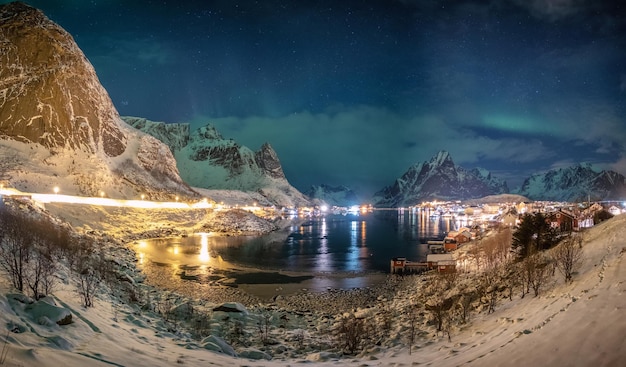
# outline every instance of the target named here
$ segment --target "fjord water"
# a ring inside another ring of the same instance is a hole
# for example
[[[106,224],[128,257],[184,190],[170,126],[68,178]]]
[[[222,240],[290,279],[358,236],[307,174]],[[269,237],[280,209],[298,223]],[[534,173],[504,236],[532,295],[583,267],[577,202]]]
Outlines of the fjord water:
[[[430,211],[406,210],[377,210],[367,213],[340,215],[328,215],[299,221],[285,231],[257,237],[232,237],[207,234],[178,238],[156,239],[143,241],[140,257],[145,255],[150,261],[177,266],[222,269],[255,269],[316,274],[335,274],[339,273],[362,274],[374,272],[389,272],[390,258],[401,256],[414,261],[424,261],[428,250],[426,241],[440,239],[456,226],[451,219],[432,215]]]

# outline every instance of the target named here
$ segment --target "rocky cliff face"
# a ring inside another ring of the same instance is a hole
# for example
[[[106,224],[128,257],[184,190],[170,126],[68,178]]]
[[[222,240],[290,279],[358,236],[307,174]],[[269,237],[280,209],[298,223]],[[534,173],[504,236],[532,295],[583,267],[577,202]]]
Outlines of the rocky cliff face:
[[[125,117],[121,118],[128,124],[154,137],[165,144],[170,147],[172,151],[179,150],[188,144],[190,133],[190,125],[187,123],[173,123],[167,124],[155,122],[139,117]]]
[[[99,82],[94,69],[68,33],[51,21],[40,11],[17,1],[0,7],[0,80],[0,131],[4,136],[21,141],[38,143],[48,148],[62,148],[79,149],[92,153],[101,151],[112,157],[120,155],[125,149],[127,140],[118,123],[118,115],[108,95]]]
[[[280,162],[276,153],[270,145],[270,144],[266,142],[261,147],[255,154],[255,160],[257,164],[264,173],[270,177],[277,179],[286,179],[283,171]]]
[[[519,194],[527,197],[533,200],[543,200],[566,201],[571,202],[593,200],[591,201],[604,200],[622,200],[626,195],[626,186],[624,176],[614,171],[603,171],[597,172],[588,164],[579,164],[566,168],[551,170],[542,174],[535,174],[525,180],[518,191]]]
[[[96,196],[102,190],[112,197],[136,197],[140,192],[152,197],[167,197],[168,193],[197,195],[184,184],[179,175],[172,155],[168,148],[154,138],[131,128],[121,120],[107,93],[100,83],[94,69],[69,34],[38,10],[22,3],[17,2],[0,6],[0,153],[4,158],[0,168],[0,174],[15,186],[28,191],[45,190],[44,186],[53,183],[63,186],[62,192]]]
[[[448,152],[441,151],[429,161],[415,164],[410,168],[390,186],[384,188],[374,195],[374,204],[379,207],[395,207],[415,205],[425,201],[436,200],[462,200],[476,198],[496,194],[507,193],[508,189],[505,182],[495,179],[488,171],[481,169],[467,170],[454,164]]]

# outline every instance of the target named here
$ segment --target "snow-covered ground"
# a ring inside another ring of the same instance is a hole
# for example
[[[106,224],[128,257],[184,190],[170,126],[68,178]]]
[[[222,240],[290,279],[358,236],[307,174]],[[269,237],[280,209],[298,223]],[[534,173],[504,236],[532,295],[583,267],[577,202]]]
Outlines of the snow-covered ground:
[[[169,292],[155,290],[141,283],[141,276],[130,271],[131,279],[151,301],[149,308],[122,303],[117,295],[119,290],[101,291],[92,308],[82,308],[71,274],[62,270],[53,297],[56,305],[68,310],[73,314],[72,324],[61,326],[51,323],[21,297],[14,296],[3,276],[0,285],[0,324],[7,327],[0,334],[0,365],[9,366],[208,366],[287,366],[305,362],[318,366],[407,366],[411,365],[456,366],[461,365],[484,366],[619,366],[626,360],[626,289],[623,257],[626,250],[626,215],[620,215],[589,230],[585,235],[583,263],[571,284],[564,284],[558,272],[551,285],[536,298],[514,296],[513,301],[501,299],[493,314],[474,313],[470,323],[453,329],[450,341],[435,332],[426,315],[419,316],[417,336],[409,355],[407,335],[409,319],[399,311],[414,302],[423,282],[419,277],[408,277],[402,280],[392,279],[384,286],[365,290],[327,292],[320,294],[303,293],[276,298],[272,304],[245,304],[245,313],[216,311],[219,302],[199,299],[188,300]],[[63,218],[78,230],[102,233],[104,238],[132,239],[136,233],[198,228],[207,219],[201,211],[180,213],[175,210],[147,210],[120,208],[88,208],[78,205],[47,204],[46,209],[55,216]],[[354,356],[342,356],[333,338],[325,332],[343,313],[352,311],[371,320],[380,320],[387,313],[395,313],[390,328],[377,334],[382,336],[375,345]],[[195,314],[205,312],[209,329],[224,334],[238,319],[244,327],[245,341],[232,344],[236,347],[232,351],[216,337],[194,338],[190,329],[183,326],[180,320],[189,314],[184,308],[193,305]],[[113,241],[102,244],[119,262],[132,262],[133,253]],[[166,304],[177,305],[178,318],[166,320],[155,311]],[[260,327],[268,319],[270,343],[263,344]],[[229,291],[221,294],[239,301],[237,293]]]

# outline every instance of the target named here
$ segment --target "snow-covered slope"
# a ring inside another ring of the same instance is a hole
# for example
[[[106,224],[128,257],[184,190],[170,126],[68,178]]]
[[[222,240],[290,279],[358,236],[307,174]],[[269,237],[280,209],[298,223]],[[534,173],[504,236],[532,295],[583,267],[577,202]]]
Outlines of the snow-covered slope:
[[[257,153],[231,139],[224,139],[218,131],[210,124],[192,131],[187,130],[186,124],[168,124],[161,122],[153,122],[145,119],[132,117],[124,117],[125,121],[136,128],[155,136],[170,146],[174,154],[181,177],[193,187],[211,190],[236,190],[260,195],[265,202],[274,205],[289,207],[305,206],[310,204],[308,199],[287,181],[276,153],[268,143],[263,144]]]
[[[552,170],[542,174],[535,174],[525,180],[519,189],[518,193],[534,200],[544,200],[567,201],[571,202],[593,200],[591,201],[606,200],[619,200],[626,197],[626,186],[624,176],[614,171],[604,171],[596,172],[590,164],[578,164],[570,167]]]
[[[462,200],[482,197],[495,194],[508,193],[508,188],[505,182],[494,177],[487,171],[483,169],[467,170],[454,164],[449,152],[441,151],[428,162],[417,163],[410,168],[390,186],[384,188],[375,194],[373,201],[378,207],[395,207],[413,205],[426,201],[435,199],[440,200]]]
[[[401,366],[419,365],[450,366],[620,366],[626,357],[626,321],[623,316],[626,292],[624,257],[626,253],[626,215],[620,215],[584,232],[583,260],[571,283],[565,283],[559,275],[537,297],[513,295],[513,301],[501,297],[493,313],[473,313],[470,322],[454,329],[450,340],[436,331],[425,315],[412,316],[407,311],[416,304],[423,278],[405,277],[405,286],[392,296],[382,294],[369,306],[356,311],[374,321],[391,316],[389,329],[378,331],[377,345],[356,356],[343,356],[336,351],[338,341],[327,335],[333,320],[339,320],[347,310],[355,308],[348,292],[329,292],[317,295],[304,292],[311,306],[291,314],[287,306],[277,306],[276,302],[298,308],[300,296],[283,296],[270,304],[249,306],[245,314],[212,310],[220,304],[203,300],[181,301],[173,292],[159,292],[145,288],[134,295],[149,297],[148,308],[122,302],[113,294],[126,294],[129,288],[125,286],[106,292],[104,284],[97,294],[94,308],[83,308],[75,289],[75,280],[69,271],[62,269],[53,297],[55,303],[72,314],[72,324],[63,326],[55,325],[34,310],[27,297],[14,294],[4,277],[0,277],[0,324],[7,328],[0,338],[0,344],[5,351],[3,366],[24,366],[168,366],[181,364],[185,366],[227,366],[238,365],[274,367],[300,364],[320,366]],[[185,314],[179,314],[168,322],[155,311],[168,305],[181,312],[193,306],[193,318],[206,313],[212,334],[230,330],[232,319],[244,321],[245,340],[236,347],[237,358],[224,353],[229,348],[215,348],[215,337],[197,338],[180,326]],[[135,255],[104,237],[99,245],[114,263],[131,264]],[[271,345],[263,344],[257,328],[267,315],[271,315]],[[123,279],[128,283],[143,288],[141,275],[126,267]],[[102,212],[82,211],[78,221],[99,223]],[[151,221],[150,213],[137,211],[140,220],[133,221],[122,215],[131,224]],[[409,353],[411,325],[416,327],[413,353]],[[253,352],[257,359],[272,354],[272,360],[255,360],[249,357]],[[346,303],[337,302],[339,295],[346,295]],[[319,312],[318,309],[333,308],[334,312]],[[318,330],[324,338],[313,339]],[[221,295],[232,294],[219,289]],[[307,322],[296,323],[298,317]]]
[[[360,200],[354,191],[348,187],[343,185],[338,186],[334,186],[323,184],[319,185],[312,185],[310,189],[305,194],[312,199],[317,199],[331,206],[348,207],[360,204]]]
[[[50,192],[55,185],[64,193],[96,196],[101,193],[113,197],[137,197],[142,194],[150,198],[172,198],[177,195],[193,196],[198,195],[184,183],[178,174],[174,159],[169,149],[155,138],[131,128],[121,120],[108,95],[100,83],[92,66],[69,34],[40,11],[22,3],[17,2],[0,6],[0,154],[0,179],[24,192]]]

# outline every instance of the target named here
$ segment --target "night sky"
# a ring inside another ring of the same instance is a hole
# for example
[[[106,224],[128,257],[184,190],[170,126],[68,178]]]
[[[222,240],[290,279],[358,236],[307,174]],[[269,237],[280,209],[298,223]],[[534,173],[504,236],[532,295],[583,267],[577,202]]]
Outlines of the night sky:
[[[40,9],[69,32],[87,56],[121,115],[140,116],[156,121],[192,123],[194,127],[212,123],[223,135],[255,150],[268,141],[277,152],[289,181],[303,192],[312,184],[348,185],[366,196],[391,183],[414,163],[429,159],[440,150],[448,150],[456,163],[468,168],[479,166],[490,170],[514,188],[529,174],[588,161],[599,169],[612,169],[626,175],[626,6],[617,1],[581,0],[439,1],[398,0],[264,1],[123,1],[119,0],[79,1],[34,0],[25,2]]]

